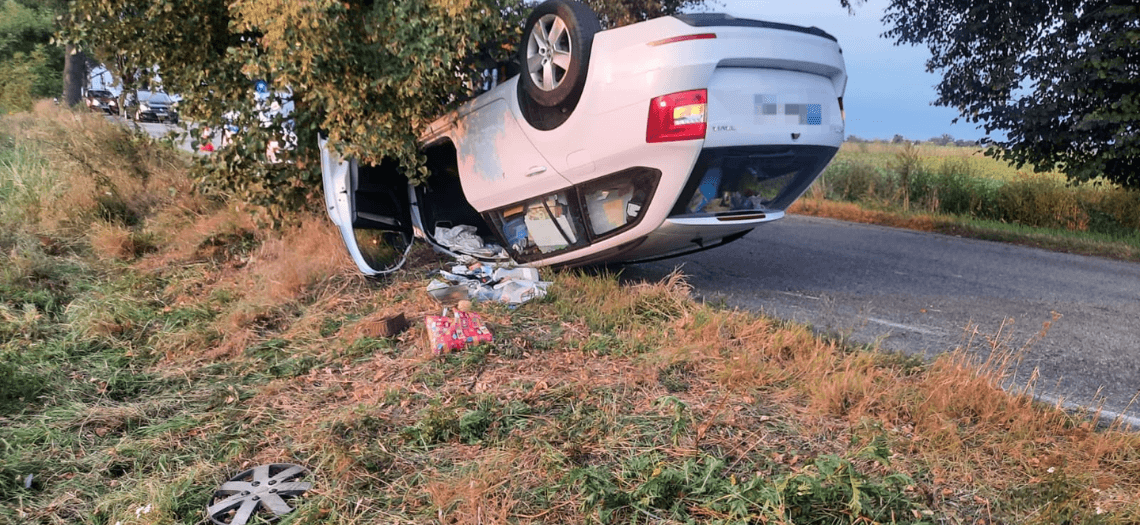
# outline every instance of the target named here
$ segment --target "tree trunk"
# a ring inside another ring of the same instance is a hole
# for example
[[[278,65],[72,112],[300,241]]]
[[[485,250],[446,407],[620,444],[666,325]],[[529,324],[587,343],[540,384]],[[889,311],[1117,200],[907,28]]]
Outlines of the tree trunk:
[[[73,45],[67,45],[65,49],[65,54],[63,96],[63,102],[68,107],[73,107],[81,101],[83,95],[83,91],[87,78],[86,55],[81,51],[77,51]]]

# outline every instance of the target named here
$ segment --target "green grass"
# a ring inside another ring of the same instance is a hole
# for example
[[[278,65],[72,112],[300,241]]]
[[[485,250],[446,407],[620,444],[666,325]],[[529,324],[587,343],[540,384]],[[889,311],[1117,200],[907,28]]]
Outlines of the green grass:
[[[734,524],[973,523],[981,517],[996,523],[1132,523],[1140,519],[1140,443],[1135,435],[1001,391],[1002,372],[961,352],[925,361],[816,337],[802,326],[695,302],[680,274],[659,283],[623,284],[617,275],[576,272],[543,273],[554,282],[547,297],[513,309],[497,304],[475,305],[495,335],[494,342],[444,356],[431,355],[422,323],[392,338],[369,338],[361,328],[368,320],[402,312],[414,322],[441,309],[423,290],[433,270],[449,264],[420,249],[405,271],[381,281],[364,281],[345,259],[322,260],[341,246],[329,227],[263,231],[241,224],[226,201],[158,200],[142,189],[120,194],[128,209],[145,211],[125,231],[155,238],[155,250],[142,254],[100,249],[90,224],[37,219],[0,238],[0,500],[0,524],[199,524],[214,489],[227,478],[256,464],[290,462],[309,467],[314,488],[281,523],[699,523]],[[17,215],[32,200],[8,201],[0,213]],[[130,154],[148,171],[166,157]],[[104,120],[67,117],[75,126],[108,126]]]
[[[0,212],[4,213],[0,218],[4,224],[16,224],[28,220],[35,220],[43,202],[59,196],[60,179],[59,174],[50,169],[47,161],[36,148],[23,144],[16,144],[10,136],[0,135]]]

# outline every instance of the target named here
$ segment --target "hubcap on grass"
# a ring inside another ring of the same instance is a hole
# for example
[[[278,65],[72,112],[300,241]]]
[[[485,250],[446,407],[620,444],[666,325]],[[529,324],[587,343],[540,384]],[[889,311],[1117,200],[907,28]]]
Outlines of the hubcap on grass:
[[[222,484],[215,492],[207,508],[207,514],[213,523],[221,525],[245,525],[254,515],[261,514],[263,518],[274,520],[293,510],[287,501],[300,496],[311,488],[312,484],[306,481],[298,481],[308,475],[306,468],[293,464],[279,463],[263,465],[241,472]]]

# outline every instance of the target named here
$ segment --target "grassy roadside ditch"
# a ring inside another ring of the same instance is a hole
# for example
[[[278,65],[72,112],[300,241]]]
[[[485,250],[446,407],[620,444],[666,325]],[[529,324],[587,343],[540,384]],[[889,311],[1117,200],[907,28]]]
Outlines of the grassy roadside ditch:
[[[794,213],[928,231],[1033,246],[1051,250],[1140,262],[1140,192],[1093,184],[1069,186],[1059,173],[1036,174],[1018,171],[969,147],[872,143],[847,143],[806,196],[789,210]]]
[[[261,230],[225,199],[193,193],[180,154],[109,125],[101,118],[41,107],[33,114],[0,119],[0,220],[13,226],[0,234],[0,523],[142,525],[203,523],[212,492],[229,476],[259,464],[289,462],[309,467],[314,486],[282,523],[838,523],[1136,523],[1140,518],[1140,436],[1118,426],[1105,427],[1002,390],[1004,365],[1016,357],[1018,343],[980,334],[967,344],[990,349],[988,360],[952,348],[931,362],[836,344],[799,326],[694,302],[681,274],[657,283],[622,285],[613,274],[543,272],[554,283],[548,296],[515,309],[492,304],[477,305],[495,335],[494,343],[438,358],[429,353],[422,317],[440,308],[423,292],[431,271],[445,263],[424,250],[394,279],[374,283],[357,277],[326,219],[299,211],[291,227]],[[395,338],[368,338],[370,322],[396,312],[421,321]]]

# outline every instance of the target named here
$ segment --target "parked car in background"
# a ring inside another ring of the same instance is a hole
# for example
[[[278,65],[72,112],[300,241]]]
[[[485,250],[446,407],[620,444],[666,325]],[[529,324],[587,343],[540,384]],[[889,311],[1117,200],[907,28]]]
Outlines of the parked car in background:
[[[109,114],[115,115],[119,114],[118,102],[115,96],[111,91],[99,89],[89,89],[84,99],[86,107],[90,110],[95,111],[102,111]]]
[[[686,254],[730,243],[762,224],[782,218],[787,208],[811,185],[843,143],[845,119],[842,102],[847,80],[842,50],[834,37],[820,29],[708,13],[670,16],[603,31],[593,10],[572,0],[550,0],[535,7],[526,23],[517,61],[522,71],[433,122],[420,138],[431,176],[425,185],[412,186],[394,161],[368,167],[340,156],[332,143],[319,142],[327,210],[361,272],[372,276],[397,268],[413,238],[424,240],[440,252],[484,260],[511,260],[532,265],[576,266],[604,262],[636,262]],[[453,242],[459,226],[484,242]]]
[[[139,122],[162,122],[177,123],[179,119],[176,107],[178,102],[169,95],[161,91],[136,90],[132,95],[128,95],[128,100],[125,105],[128,111],[127,116]]]
[[[294,128],[292,91],[288,89],[270,92],[264,80],[256,80],[255,85],[255,101],[253,114],[257,121],[250,124],[266,129],[272,128],[275,121],[280,121],[281,125],[266,143],[265,155],[268,162],[275,164],[283,161],[283,152],[295,150],[297,143],[297,138]],[[229,111],[223,114],[221,125],[221,146],[226,147],[247,130],[237,123],[244,121],[241,114],[236,111]]]

